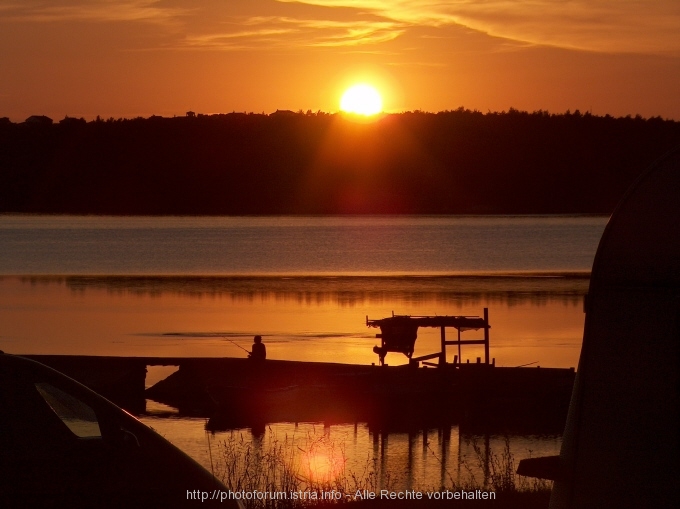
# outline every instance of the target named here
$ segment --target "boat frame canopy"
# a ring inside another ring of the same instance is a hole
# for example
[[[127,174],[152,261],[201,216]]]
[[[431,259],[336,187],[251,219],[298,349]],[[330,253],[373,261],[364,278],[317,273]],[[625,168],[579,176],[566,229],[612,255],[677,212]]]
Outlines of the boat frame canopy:
[[[445,344],[480,343],[476,341],[472,342],[465,342],[460,340],[460,332],[467,330],[475,330],[484,329],[486,339],[488,336],[488,315],[485,309],[485,317],[473,316],[426,316],[394,315],[381,319],[370,319],[366,316],[366,326],[376,328],[380,328],[381,332],[375,336],[381,339],[381,345],[373,348],[374,352],[378,354],[380,360],[380,364],[384,364],[385,355],[389,352],[404,353],[410,360],[413,355],[418,327],[433,327],[442,329],[442,351],[445,351]],[[445,340],[445,330],[448,326],[458,330],[458,341],[450,342]],[[486,362],[488,363],[488,353]]]

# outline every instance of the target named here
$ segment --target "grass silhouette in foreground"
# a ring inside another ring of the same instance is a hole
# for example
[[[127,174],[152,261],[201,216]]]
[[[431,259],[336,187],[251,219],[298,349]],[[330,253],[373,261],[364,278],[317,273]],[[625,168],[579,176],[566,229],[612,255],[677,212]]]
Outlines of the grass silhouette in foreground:
[[[507,508],[544,508],[548,506],[552,483],[516,475],[516,463],[507,441],[501,454],[489,452],[486,484],[478,479],[487,467],[486,457],[480,446],[473,442],[474,457],[472,461],[464,460],[462,464],[467,480],[457,483],[447,470],[444,485],[438,486],[414,481],[414,491],[422,493],[422,500],[380,500],[380,491],[404,491],[390,472],[381,473],[377,458],[367,457],[365,464],[357,471],[347,470],[343,442],[336,442],[325,435],[318,437],[308,434],[300,439],[286,435],[281,441],[270,429],[266,438],[248,440],[240,433],[234,432],[211,448],[214,472],[232,492],[259,493],[287,493],[287,498],[243,498],[248,509],[264,509],[315,508],[349,504],[353,508],[397,507],[488,506]],[[495,493],[495,500],[431,500],[426,493],[447,492],[480,490]],[[376,500],[357,499],[354,495],[365,490],[377,494]],[[428,453],[442,464],[435,452],[428,445]]]

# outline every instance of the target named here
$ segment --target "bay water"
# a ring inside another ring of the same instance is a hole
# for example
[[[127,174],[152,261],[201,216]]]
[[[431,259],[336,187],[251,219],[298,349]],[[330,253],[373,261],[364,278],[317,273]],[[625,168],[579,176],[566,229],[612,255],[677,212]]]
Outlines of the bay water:
[[[587,216],[402,217],[146,217],[30,216],[0,215],[0,349],[11,353],[149,356],[244,356],[255,334],[263,335],[271,359],[372,364],[375,330],[365,328],[365,317],[382,318],[392,313],[416,315],[480,315],[487,306],[491,325],[491,354],[500,366],[576,367],[583,330],[582,303],[593,258],[607,218]],[[206,435],[203,420],[184,417],[150,402],[148,414],[140,417],[209,468],[211,456],[236,435],[259,447],[274,440],[301,440],[343,448],[343,464],[355,472],[370,460],[385,483],[385,475],[399,473],[400,486],[438,485],[446,475],[461,476],[474,457],[474,442],[486,440],[492,449],[503,447],[505,437],[466,437],[457,429],[420,431],[418,435],[392,434],[377,441],[375,433],[362,423],[324,427],[323,423],[272,423],[263,434],[244,429]],[[559,436],[514,436],[509,443],[516,458],[558,452]],[[438,331],[420,330],[415,355],[431,353],[438,349]],[[148,384],[166,375],[168,371],[149,370]],[[406,363],[404,355],[388,354],[388,364]],[[477,348],[467,347],[463,360],[481,355]]]

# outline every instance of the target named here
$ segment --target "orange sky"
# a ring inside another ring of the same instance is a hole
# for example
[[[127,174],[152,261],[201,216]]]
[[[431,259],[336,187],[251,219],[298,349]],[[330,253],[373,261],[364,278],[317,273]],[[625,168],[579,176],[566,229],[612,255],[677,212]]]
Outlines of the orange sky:
[[[410,110],[440,111],[461,106],[486,112],[509,109],[562,111],[578,109],[596,114],[659,116],[680,120],[680,0],[215,0],[0,0],[0,114],[18,122],[33,114],[45,114],[57,120],[67,115],[88,117],[180,116],[188,110],[204,113],[247,111],[271,113],[277,109],[337,111],[341,92],[356,81],[372,82],[383,94],[385,110],[395,112]]]

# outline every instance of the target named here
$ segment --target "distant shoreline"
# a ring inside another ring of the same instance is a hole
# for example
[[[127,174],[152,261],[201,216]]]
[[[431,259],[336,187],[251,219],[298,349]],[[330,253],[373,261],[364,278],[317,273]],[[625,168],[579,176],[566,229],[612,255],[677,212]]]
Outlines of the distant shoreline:
[[[359,123],[346,116],[321,113],[283,112],[267,115],[236,113],[190,117],[93,120],[68,119],[53,125],[50,119],[27,124],[0,123],[0,213],[171,216],[356,215],[389,215],[610,214],[631,183],[655,160],[680,143],[680,122],[657,118],[597,116],[577,111],[557,115],[542,111],[530,113],[516,110],[488,114],[462,109],[437,113],[410,112],[386,115],[367,123]]]

